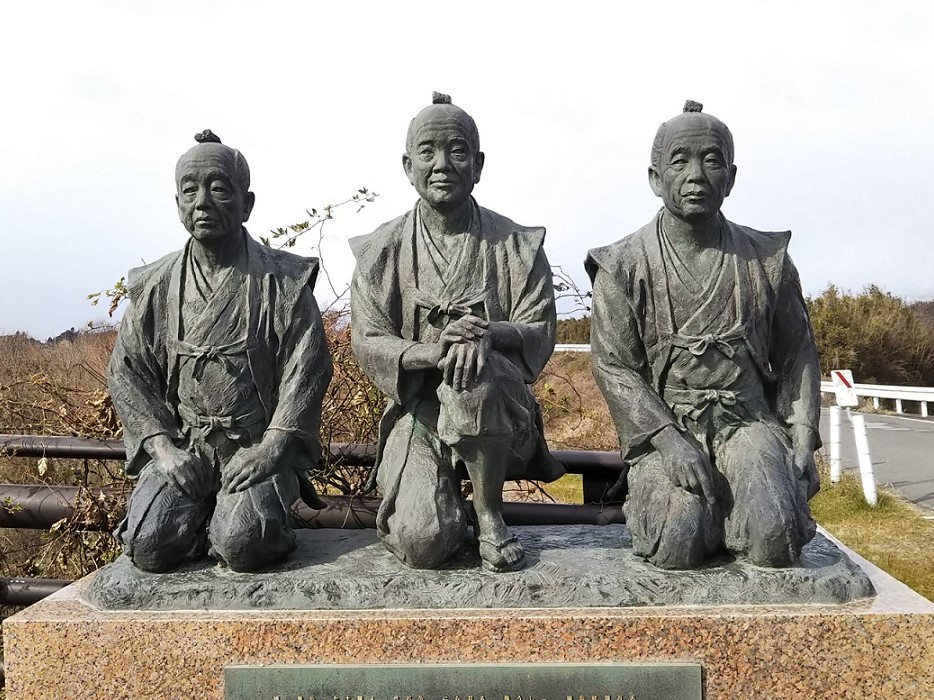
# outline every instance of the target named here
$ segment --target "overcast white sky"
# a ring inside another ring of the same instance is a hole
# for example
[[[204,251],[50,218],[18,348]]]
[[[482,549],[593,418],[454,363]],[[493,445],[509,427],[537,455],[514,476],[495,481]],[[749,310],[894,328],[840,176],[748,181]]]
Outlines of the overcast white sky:
[[[581,262],[587,249],[617,240],[647,222],[660,204],[647,186],[646,171],[654,130],[690,97],[730,125],[736,141],[737,183],[723,210],[730,219],[759,229],[794,231],[791,250],[807,293],[816,294],[830,283],[855,291],[872,282],[908,299],[934,298],[934,253],[930,222],[934,120],[934,3],[920,2],[535,2],[327,2],[171,1],[12,3],[3,12],[0,130],[0,332],[26,331],[41,339],[105,315],[86,301],[87,293],[112,285],[127,269],[180,247],[187,237],[174,208],[174,163],[198,131],[209,127],[249,158],[257,201],[249,227],[254,236],[302,219],[305,209],[342,200],[364,185],[382,195],[359,215],[343,208],[325,232],[324,262],[339,284],[348,282],[353,262],[346,240],[404,212],[416,199],[400,165],[407,123],[438,89],[476,117],[487,159],[477,201],[523,224],[547,226],[548,257],[586,284]]]

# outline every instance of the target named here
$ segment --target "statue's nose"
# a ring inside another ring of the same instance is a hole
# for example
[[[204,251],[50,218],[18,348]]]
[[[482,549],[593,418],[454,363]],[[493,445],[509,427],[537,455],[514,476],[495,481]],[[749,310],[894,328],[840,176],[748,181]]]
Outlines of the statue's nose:
[[[450,167],[450,160],[447,154],[443,150],[439,150],[435,157],[433,170],[440,171],[448,170]]]
[[[691,181],[701,181],[705,180],[703,169],[700,162],[693,158],[688,161],[686,168],[686,180]]]

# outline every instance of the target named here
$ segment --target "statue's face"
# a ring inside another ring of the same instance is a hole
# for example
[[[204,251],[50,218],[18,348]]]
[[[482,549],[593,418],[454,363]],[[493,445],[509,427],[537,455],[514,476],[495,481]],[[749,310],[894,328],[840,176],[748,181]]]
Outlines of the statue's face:
[[[428,120],[418,127],[410,151],[403,156],[403,163],[407,176],[420,196],[429,206],[440,211],[454,211],[468,199],[475,185],[479,182],[484,160],[483,154],[472,147],[466,128],[454,118]]]
[[[670,125],[658,165],[649,167],[650,183],[655,194],[663,199],[664,205],[671,214],[686,221],[701,221],[709,219],[718,213],[725,198],[729,195],[735,181],[736,167],[727,158],[726,141],[719,129],[711,127],[706,119],[693,118],[686,115]]]
[[[242,191],[236,180],[233,159],[229,154],[219,149],[209,148],[196,148],[185,155],[177,170],[178,175],[176,200],[180,219],[184,226],[195,239],[206,244],[239,234],[243,223],[248,220],[254,201],[252,193]]]

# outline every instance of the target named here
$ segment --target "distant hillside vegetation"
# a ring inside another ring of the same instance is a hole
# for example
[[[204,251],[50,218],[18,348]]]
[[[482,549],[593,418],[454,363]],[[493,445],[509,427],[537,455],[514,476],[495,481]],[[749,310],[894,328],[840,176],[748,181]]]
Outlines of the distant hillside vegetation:
[[[857,382],[868,383],[934,386],[934,325],[931,314],[934,302],[925,302],[909,305],[901,299],[872,285],[857,294],[842,291],[833,286],[828,287],[820,296],[806,300],[820,355],[822,372],[825,376],[833,369],[851,369]]]

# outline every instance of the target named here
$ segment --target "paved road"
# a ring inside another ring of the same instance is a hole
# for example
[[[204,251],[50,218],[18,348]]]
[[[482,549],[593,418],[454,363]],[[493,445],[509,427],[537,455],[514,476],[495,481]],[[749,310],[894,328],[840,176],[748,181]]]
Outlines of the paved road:
[[[870,451],[877,484],[891,486],[909,500],[929,510],[934,514],[934,420],[864,413]],[[844,410],[842,418],[841,433],[843,470],[858,473],[858,463],[851,425]],[[826,408],[822,410],[820,430],[824,445],[823,452],[829,459],[829,412]]]

